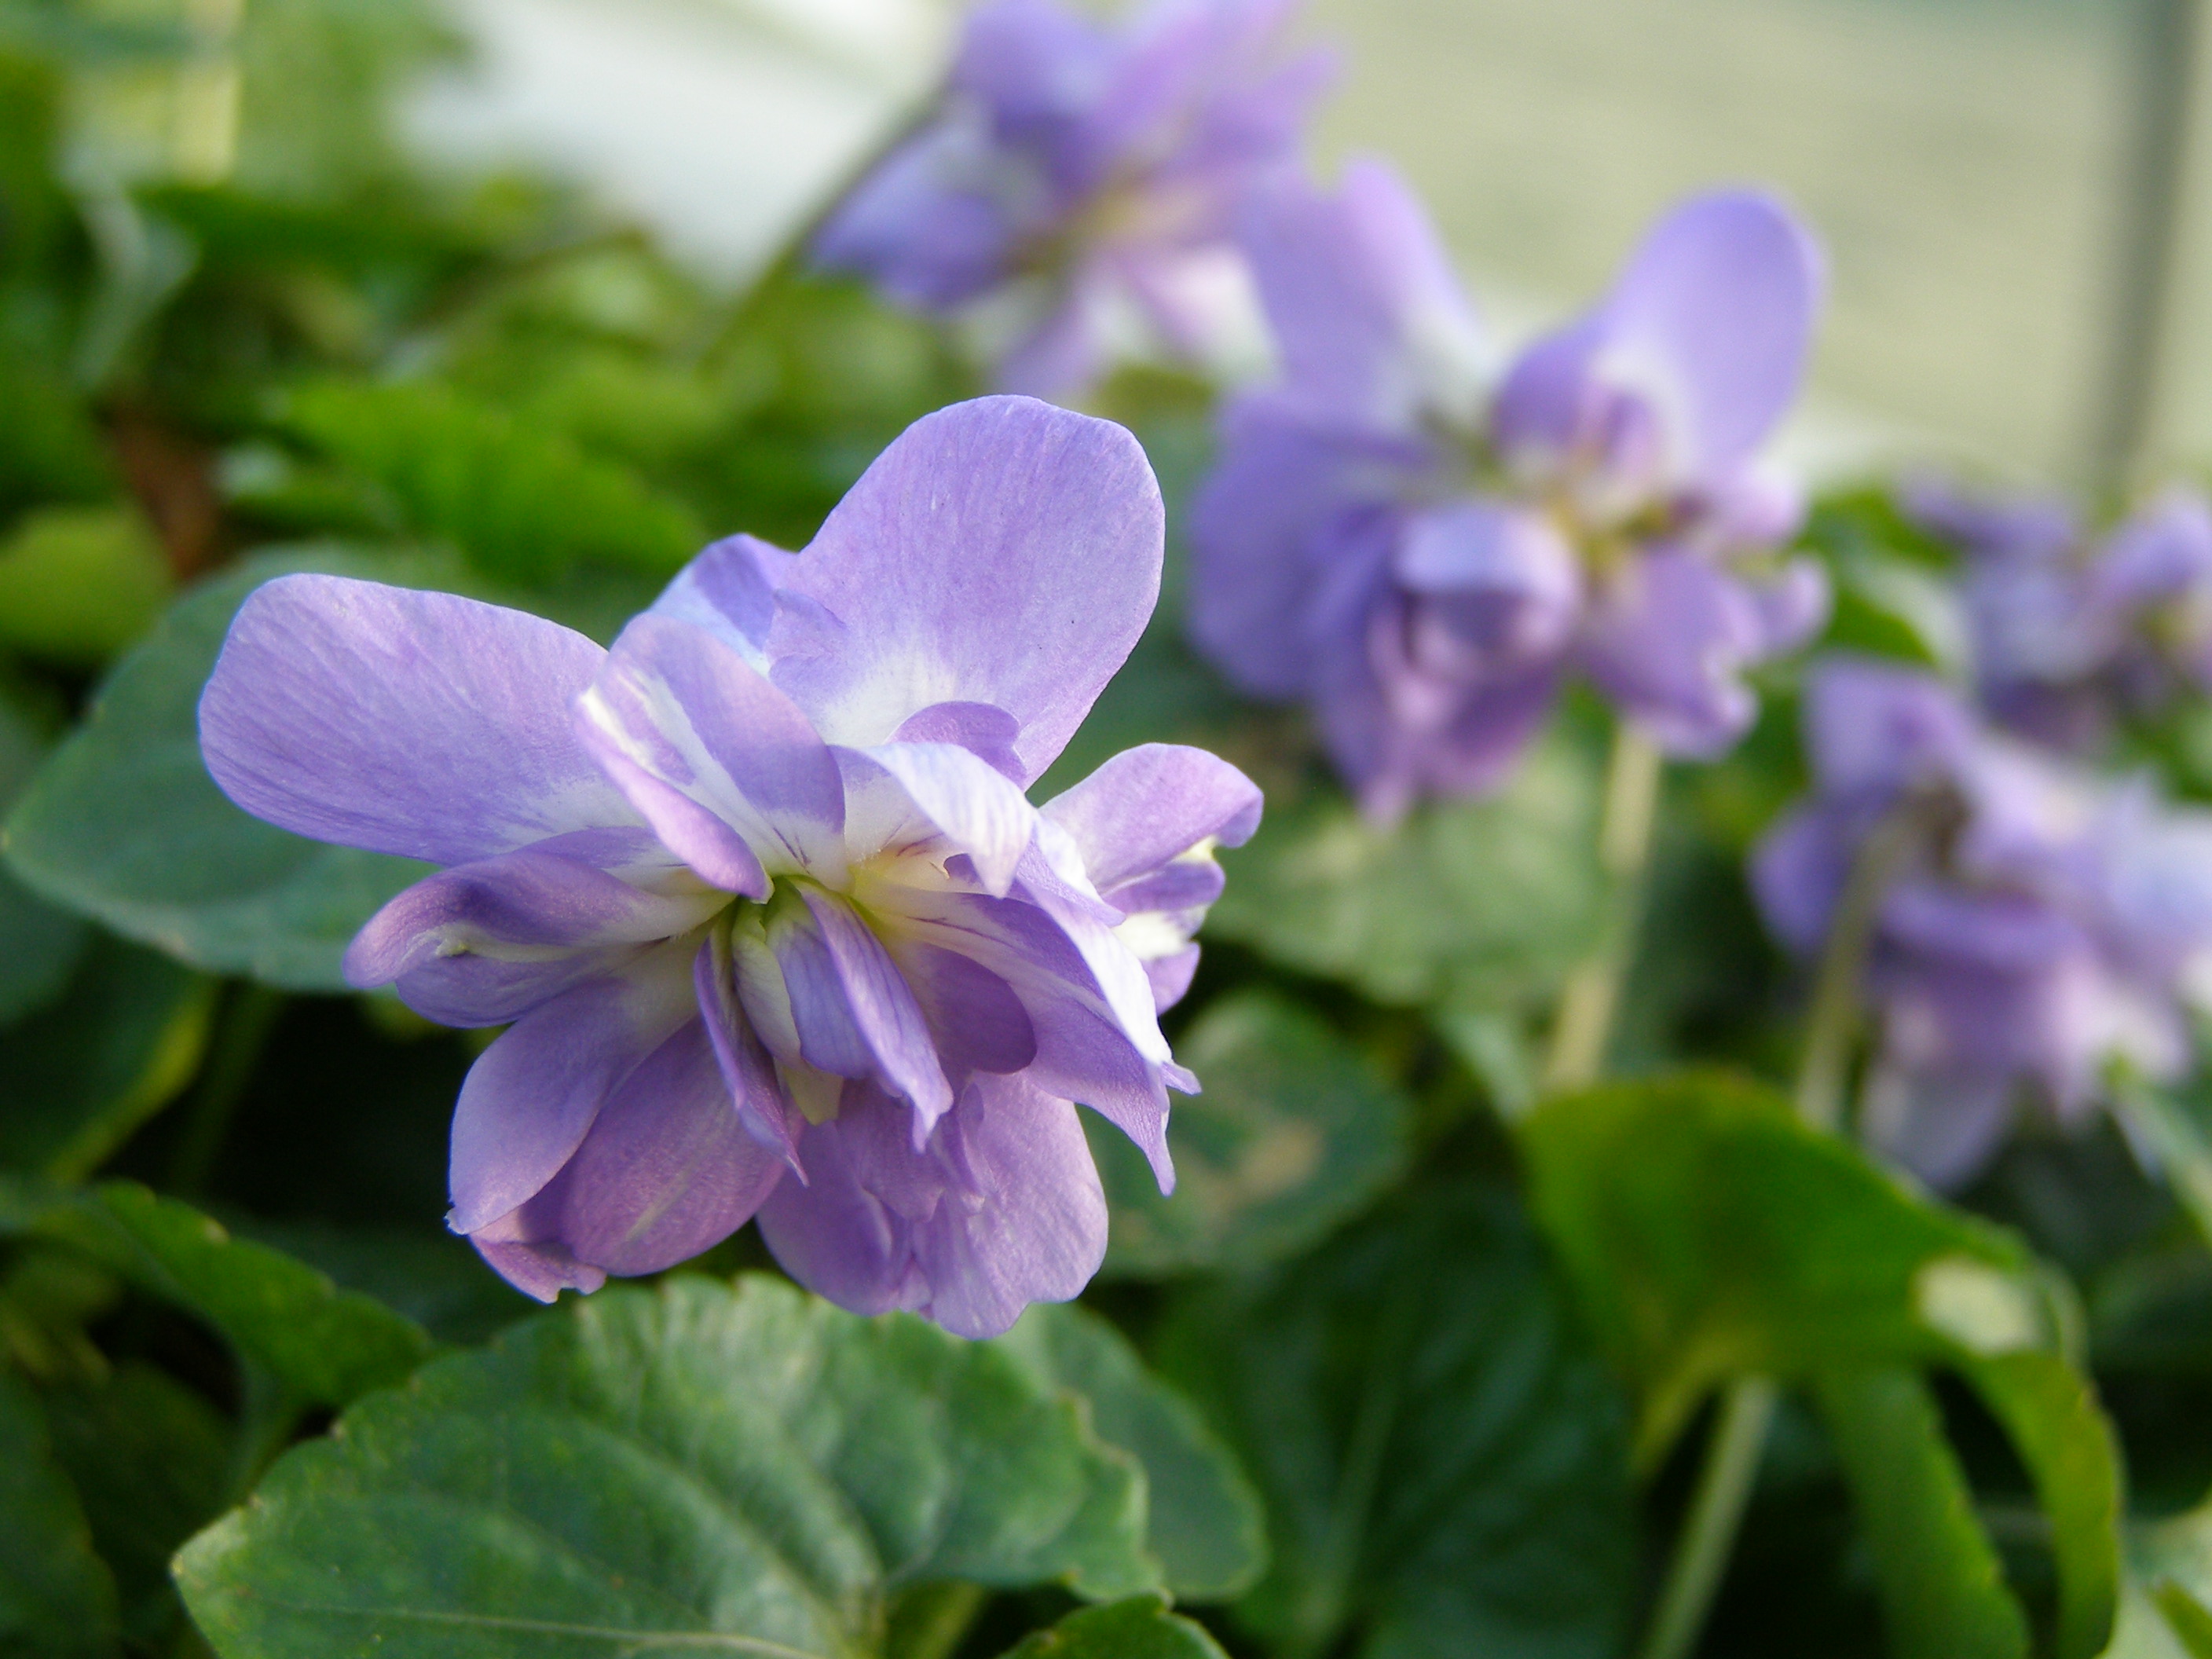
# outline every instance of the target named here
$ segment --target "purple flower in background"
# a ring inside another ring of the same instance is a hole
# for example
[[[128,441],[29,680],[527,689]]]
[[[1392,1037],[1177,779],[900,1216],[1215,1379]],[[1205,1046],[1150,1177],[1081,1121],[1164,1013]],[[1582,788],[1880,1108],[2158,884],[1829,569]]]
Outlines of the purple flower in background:
[[[1967,560],[1964,592],[1978,696],[1993,720],[2040,741],[2075,750],[2094,750],[2121,714],[2153,710],[2180,684],[2212,690],[2212,508],[2197,491],[2177,488],[2157,495],[2102,538],[2091,538],[2069,505],[2049,498],[1985,501],[1928,480],[1905,491],[1905,509],[1923,527],[1963,549]]]
[[[1741,671],[1811,636],[1825,618],[1828,590],[1816,563],[1775,557],[1802,516],[1796,492],[1755,465],[1754,454],[1793,398],[1802,371],[1822,283],[1817,249],[1789,211],[1767,196],[1734,191],[1693,198],[1659,222],[1596,308],[1525,351],[1491,395],[1482,379],[1480,332],[1425,215],[1393,171],[1372,162],[1351,166],[1334,196],[1285,179],[1255,197],[1243,239],[1281,354],[1280,380],[1239,397],[1224,414],[1222,459],[1193,508],[1193,631],[1201,647],[1247,692],[1314,704],[1331,754],[1370,814],[1387,820],[1426,793],[1474,793],[1500,783],[1545,718],[1563,678],[1578,672],[1669,753],[1710,757],[1734,743],[1757,712]]]
[[[453,1125],[450,1219],[508,1279],[540,1298],[666,1267],[714,1243],[756,1213],[776,1256],[799,1281],[854,1310],[915,1310],[969,1336],[1002,1331],[1030,1301],[1073,1297],[1102,1259],[1107,1215],[1073,1100],[1129,1133],[1168,1186],[1167,1089],[1196,1086],[1171,1058],[1154,1017],[1188,985],[1197,921],[1220,887],[1211,849],[1252,833],[1260,793],[1236,769],[1199,750],[1154,744],[1126,752],[1039,809],[1023,793],[1060,750],[1143,629],[1157,599],[1163,539],[1160,497],[1141,450],[1122,429],[1021,398],[986,398],[926,417],[884,452],[798,556],[741,535],[708,548],[608,651],[549,621],[466,599],[316,575],[272,581],[242,606],[201,703],[202,748],[216,780],[244,808],[301,835],[450,866],[396,897],[356,938],[346,971],[447,1024],[507,1027],[469,1073]]]
[[[1079,391],[1126,337],[1201,361],[1249,299],[1230,230],[1233,210],[1253,180],[1292,157],[1308,109],[1329,72],[1322,55],[1286,55],[1282,39],[1296,0],[1154,0],[1118,29],[1105,27],[1052,0],[990,0],[969,17],[940,111],[851,192],[821,231],[813,252],[822,266],[868,275],[896,301],[935,315],[974,315],[994,307],[1006,344],[997,369],[1002,389],[1052,397]]]
[[[1861,1120],[1866,1137],[1934,1183],[1952,1186],[1971,1176],[1995,1150],[2024,1097],[2070,1120],[2097,1103],[2106,1065],[2122,1058],[2154,1078],[2177,1075],[2189,1060],[2185,1007],[2202,1000],[2212,951],[2212,814],[2162,806],[2144,784],[2106,787],[2058,758],[1985,728],[1952,688],[1917,671],[1841,659],[1821,665],[1808,679],[1804,712],[1814,793],[1773,828],[1753,854],[1753,885],[1771,928],[1790,949],[1809,957],[1820,949],[1860,847],[1889,814],[1910,809],[1919,822],[1906,860],[1879,903],[1866,984],[1883,1031]]]

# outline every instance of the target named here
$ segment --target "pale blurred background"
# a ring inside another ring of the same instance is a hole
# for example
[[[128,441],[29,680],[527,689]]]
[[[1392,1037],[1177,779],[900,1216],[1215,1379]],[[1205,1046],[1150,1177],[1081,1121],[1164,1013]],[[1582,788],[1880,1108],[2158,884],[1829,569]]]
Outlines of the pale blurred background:
[[[1477,295],[1508,339],[1556,318],[1597,289],[1647,219],[1680,193],[1719,181],[1771,180],[1807,210],[1831,249],[1835,295],[1798,450],[1831,471],[1908,453],[2077,486],[2212,459],[2212,160],[2191,94],[2208,78],[2197,0],[1315,0],[1309,32],[1340,46],[1346,73],[1319,128],[1319,159],[1371,149],[1394,155],[1425,193]],[[957,21],[951,0],[444,0],[476,52],[469,67],[441,71],[410,100],[408,128],[431,155],[550,165],[649,221],[702,270],[739,281],[937,81]],[[188,0],[216,17],[242,0]]]

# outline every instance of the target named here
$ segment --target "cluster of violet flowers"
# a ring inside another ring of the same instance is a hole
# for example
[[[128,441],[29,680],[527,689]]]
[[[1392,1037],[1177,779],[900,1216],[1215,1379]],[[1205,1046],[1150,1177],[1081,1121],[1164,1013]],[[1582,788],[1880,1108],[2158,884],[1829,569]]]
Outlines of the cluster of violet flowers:
[[[1193,358],[1191,313],[1158,303],[1170,285],[1135,275],[1197,251],[1240,264],[1273,342],[1275,374],[1224,404],[1218,462],[1191,507],[1191,638],[1240,690],[1308,707],[1323,745],[1370,818],[1387,826],[1425,799],[1481,795],[1503,785],[1575,676],[1664,755],[1704,760],[1724,755],[1757,717],[1747,672],[1815,638],[1830,609],[1824,568],[1789,552],[1804,517],[1801,492],[1760,453],[1800,389],[1824,290],[1818,245],[1784,204],[1756,191],[1723,191],[1687,201],[1656,224],[1599,303],[1490,374],[1491,348],[1425,210],[1387,164],[1355,161],[1331,190],[1303,173],[1292,142],[1320,70],[1281,46],[1282,4],[1153,4],[1116,35],[1036,0],[1000,0],[974,16],[945,109],[833,218],[818,252],[909,302],[944,307],[1053,275],[1051,324],[1001,362],[1008,380],[1074,392],[1108,361],[1093,295],[1111,279],[1152,299],[1156,342]],[[1775,829],[1754,856],[1754,889],[1778,938],[1817,952],[1868,839],[1906,803],[1927,830],[1881,902],[1866,983],[1882,1033],[1861,1118],[1869,1138],[1932,1180],[1960,1181],[1987,1159],[2023,1097],[2078,1116],[2116,1060],[2163,1078],[2188,1063],[2185,1014],[2212,939],[2212,847],[2199,816],[2164,806],[2142,779],[2114,788],[2087,771],[2118,723],[2185,686],[2212,689],[2212,511],[2186,491],[2162,495],[2101,539],[2059,502],[1987,501],[1928,482],[1906,492],[1914,516],[1960,550],[1973,686],[1850,661],[1817,665],[1805,701],[1815,797]],[[1130,64],[1182,61],[1146,98]]]
[[[353,944],[348,974],[448,1024],[506,1027],[469,1073],[453,1121],[451,1223],[514,1284],[542,1297],[680,1261],[752,1218],[792,1276],[848,1309],[913,1309],[970,1336],[1003,1331],[1029,1302],[1074,1296],[1102,1261],[1107,1212],[1075,1103],[1127,1132],[1169,1185],[1168,1090],[1193,1090],[1156,1020],[1190,983],[1197,927],[1222,880],[1211,853],[1256,829],[1260,793],[1233,766],[1194,749],[1140,747],[1040,807],[1026,797],[1146,626],[1160,585],[1163,507],[1143,453],[1118,427],[1020,397],[998,395],[927,416],[886,450],[799,555],[739,534],[708,548],[607,651],[551,623],[459,598],[310,575],[270,583],[241,610],[201,706],[207,763],[234,800],[300,834],[446,866],[386,906]],[[1206,362],[1239,295],[1265,316],[1276,368],[1224,402],[1217,460],[1190,508],[1190,637],[1243,692],[1298,703],[1378,834],[1427,799],[1478,796],[1504,784],[1574,678],[1663,755],[1719,757],[1757,718],[1749,671],[1814,639],[1829,613],[1823,566],[1791,552],[1805,505],[1762,453],[1800,389],[1824,292],[1819,247],[1784,204],[1747,189],[1701,195],[1662,217],[1595,306],[1493,372],[1492,349],[1420,203],[1386,164],[1356,161],[1327,189],[1301,171],[1297,141],[1328,64],[1285,43],[1291,0],[1158,0],[1109,27],[1043,0],[990,0],[970,16],[945,96],[826,218],[811,252],[909,306],[996,335],[998,382],[1010,391],[1076,398],[1128,343]],[[1919,832],[1880,902],[1867,981],[1882,1032],[1862,1118],[1873,1139],[1932,1180],[1959,1181],[1985,1160],[2025,1091],[2077,1114],[2116,1055],[2155,1076],[2187,1064],[2185,1007],[2212,948],[2212,819],[2095,780],[2082,762],[2124,711],[2212,677],[2212,514],[2194,497],[2166,496],[2101,542],[2048,504],[2001,507],[1926,486],[1913,510],[1963,547],[1978,677],[1971,694],[1911,670],[1843,659],[1815,667],[1806,700],[1814,792],[1757,850],[1753,888],[1778,937],[1817,953],[1876,833],[1905,816]]]
[[[2109,1097],[2114,1067],[2168,1082],[2191,1066],[2194,1015],[2212,1006],[2212,812],[2163,802],[2148,773],[2114,780],[2100,769],[2128,723],[2157,714],[2179,692],[2212,686],[2212,510],[2198,494],[2174,488],[2155,496],[2106,535],[2094,537],[2066,503],[2049,497],[1990,498],[1923,479],[1904,492],[1907,512],[1923,530],[1954,546],[1965,564],[1959,593],[1972,657],[1966,690],[1926,672],[1844,658],[1816,665],[1806,686],[1804,733],[1814,775],[1813,796],[1772,829],[1753,854],[1753,890],[1776,936],[1808,957],[1823,945],[1857,864],[1887,824],[1898,865],[1875,900],[1867,979],[1882,1031],[1860,1116],[1863,1136],[1936,1186],[1958,1186],[1984,1168],[2024,1107],[2074,1122]]]

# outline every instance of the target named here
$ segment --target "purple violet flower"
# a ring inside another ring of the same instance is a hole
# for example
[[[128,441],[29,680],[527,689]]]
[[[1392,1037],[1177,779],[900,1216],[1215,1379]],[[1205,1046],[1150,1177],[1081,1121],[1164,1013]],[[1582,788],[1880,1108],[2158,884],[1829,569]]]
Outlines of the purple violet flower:
[[[1248,693],[1314,704],[1332,757],[1371,816],[1388,821],[1423,795],[1478,793],[1501,782],[1541,723],[1565,676],[1579,672],[1669,753],[1703,757],[1725,750],[1756,715],[1741,671],[1807,640],[1825,621],[1828,589],[1816,562],[1777,556],[1802,514],[1796,492],[1753,459],[1798,388],[1821,289],[1818,250],[1790,212],[1766,195],[1731,191],[1692,199],[1656,226],[1597,307],[1522,354],[1491,396],[1483,382],[1481,334],[1425,214],[1395,172],[1370,161],[1349,166],[1334,196],[1286,179],[1255,195],[1243,234],[1282,360],[1279,380],[1239,396],[1224,413],[1220,461],[1193,507],[1193,632],[1200,647]]]
[[[1859,848],[1875,826],[1911,799],[1923,823],[1908,858],[1880,903],[1866,984],[1883,1033],[1861,1119],[1866,1138],[1936,1185],[1954,1186],[1971,1177],[1995,1152],[2024,1095],[2066,1119],[2078,1118],[2101,1097],[2105,1066],[2122,1058],[2150,1077],[2172,1078],[2189,1064],[2186,1009],[2203,1003],[2212,957],[2212,813],[2163,806],[2142,781],[2104,787],[2063,760],[1986,728],[1949,685],[1914,670],[1843,658],[1820,664],[1807,681],[1804,722],[1814,793],[1771,829],[1753,854],[1752,884],[1771,929],[1790,950],[1809,957],[1820,951]]]
[[[2155,496],[2103,538],[2091,538],[2066,502],[2042,496],[2008,501],[1980,499],[1935,481],[1923,481],[1905,491],[1905,509],[1922,527],[1963,549],[1967,562],[1963,591],[1979,699],[1992,719],[2038,741],[2078,752],[2094,750],[2124,715],[2152,711],[2182,685],[2212,690],[2212,506],[2197,491],[2176,487]]]
[[[940,112],[858,185],[824,225],[813,250],[821,266],[868,275],[895,301],[927,313],[975,319],[1008,339],[996,375],[1001,389],[1049,398],[1073,394],[1096,377],[1117,344],[1133,338],[1188,361],[1205,360],[1249,299],[1231,234],[1233,210],[1252,180],[1291,159],[1310,106],[1330,74],[1325,54],[1287,55],[1282,40],[1297,0],[1154,0],[1119,28],[1109,28],[1052,0],[991,0],[969,16]]]
[[[1236,768],[1197,750],[1153,744],[1125,752],[1040,808],[1023,793],[1060,750],[1147,622],[1161,576],[1162,504],[1143,453],[1124,430],[1022,398],[985,398],[921,420],[878,458],[799,556],[741,535],[708,547],[608,651],[550,622],[463,598],[307,574],[268,583],[241,607],[201,702],[202,748],[215,779],[245,809],[302,835],[449,866],[388,903],[350,946],[347,974],[449,1025],[507,1027],[470,1071],[453,1125],[450,1220],[506,1278],[539,1298],[665,1267],[707,1248],[752,1218],[793,1278],[855,1311],[913,1309],[968,1336],[1003,1331],[1030,1301],[1073,1297],[1102,1259],[1106,1207],[1073,1100],[1127,1132],[1168,1188],[1167,1087],[1191,1091],[1154,1018],[1188,986],[1198,921],[1221,886],[1211,851],[1253,832],[1261,799]]]

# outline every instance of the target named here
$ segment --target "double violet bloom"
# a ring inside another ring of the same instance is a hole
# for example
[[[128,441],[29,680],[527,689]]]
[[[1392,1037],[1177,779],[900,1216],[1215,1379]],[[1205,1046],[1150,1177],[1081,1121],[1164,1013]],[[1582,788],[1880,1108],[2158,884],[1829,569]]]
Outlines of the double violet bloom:
[[[246,810],[307,836],[450,866],[394,898],[354,940],[346,973],[446,1024],[507,1027],[468,1073],[453,1125],[450,1219],[509,1280],[540,1297],[669,1266],[711,1245],[752,1218],[794,1279],[853,1310],[914,1310],[969,1336],[1003,1331],[1030,1301],[1073,1297],[1102,1260],[1107,1211],[1073,1100],[1127,1132],[1168,1185],[1167,1087],[1196,1087],[1171,1058],[1154,1016],[1187,988],[1198,951],[1188,940],[1221,881],[1210,850],[1248,837],[1261,815],[1259,791],[1230,764],[1187,747],[1128,750],[1039,809],[1023,793],[1059,754],[1151,617],[1162,571],[1162,503],[1143,453],[1121,428],[1021,398],[988,398],[924,418],[879,458],[798,556],[741,535],[708,548],[608,650],[549,621],[457,597],[308,574],[268,583],[241,607],[200,704],[202,748],[216,781]]]
[[[1248,693],[1311,704],[1333,758],[1370,815],[1388,821],[1423,795],[1479,793],[1500,783],[1543,721],[1565,678],[1580,672],[1668,753],[1708,757],[1730,746],[1756,716],[1743,670],[1808,640],[1826,619],[1828,592],[1817,563],[1777,557],[1802,515],[1797,493],[1754,465],[1754,454],[1796,397],[1821,298],[1821,262],[1809,235],[1781,204],[1759,193],[1722,192],[1692,200],[1656,225],[1596,308],[1525,351],[1489,393],[1479,329],[1425,214],[1394,172],[1371,162],[1350,167],[1334,196],[1285,179],[1255,196],[1242,234],[1282,360],[1279,380],[1242,395],[1224,411],[1222,459],[1193,508],[1193,629],[1199,645]]]
[[[2122,718],[2153,713],[2179,689],[2212,690],[2212,507],[2196,491],[2175,488],[2154,497],[2102,538],[2090,538],[2070,506],[2048,498],[1986,501],[1929,481],[1905,492],[1906,511],[1922,527],[1960,548],[1966,557],[1963,595],[1978,696],[1992,719],[2027,737],[2075,752],[2094,752]]]
[[[1152,0],[1121,28],[1109,28],[1052,0],[992,0],[969,15],[940,109],[848,196],[823,228],[812,251],[821,266],[866,275],[895,301],[927,314],[974,319],[1003,336],[997,382],[1005,390],[1053,398],[1081,390],[1122,343],[1139,343],[1202,362],[1250,301],[1231,232],[1236,208],[1253,181],[1291,159],[1310,106],[1329,73],[1324,57],[1286,54],[1282,40],[1295,0]]]
[[[1819,665],[1806,685],[1806,740],[1815,781],[1814,797],[1780,821],[1754,852],[1753,885],[1770,927],[1788,946],[1808,957],[1821,948],[1860,851],[1879,823],[1910,813],[1907,857],[1880,899],[1866,982],[1883,1031],[1861,1120],[1866,1138],[1937,1186],[1968,1180],[1997,1147],[2022,1101],[2033,1101],[2063,1118],[2075,1118],[2100,1099],[2107,1066],[2118,1060],[2155,1079],[2176,1076],[2190,1060],[2186,1012],[2212,990],[2212,813],[2163,807],[2142,783],[2106,788],[2046,752],[1987,729],[1950,686],[1914,670],[1842,658]]]

